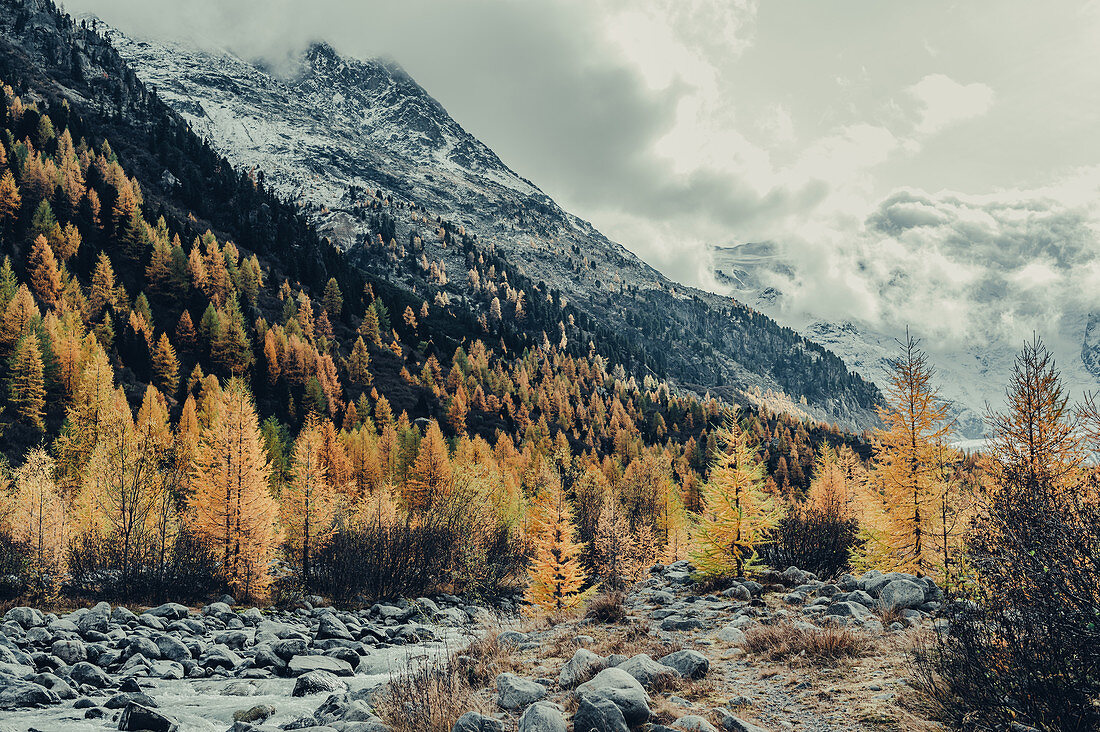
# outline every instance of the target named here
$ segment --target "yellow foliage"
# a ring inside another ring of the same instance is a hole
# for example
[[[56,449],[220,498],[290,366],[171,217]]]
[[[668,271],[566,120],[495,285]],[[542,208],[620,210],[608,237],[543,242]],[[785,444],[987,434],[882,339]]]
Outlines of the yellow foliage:
[[[755,548],[767,540],[767,535],[777,524],[783,513],[782,507],[764,491],[764,471],[746,434],[732,421],[718,432],[719,450],[712,465],[708,479],[702,489],[704,509],[695,522],[691,558],[701,573],[710,576],[741,576],[759,562]]]

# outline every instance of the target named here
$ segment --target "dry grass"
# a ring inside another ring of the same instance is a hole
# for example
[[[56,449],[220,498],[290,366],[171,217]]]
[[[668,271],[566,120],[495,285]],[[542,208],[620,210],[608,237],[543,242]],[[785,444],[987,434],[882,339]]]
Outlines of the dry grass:
[[[756,655],[762,655],[771,660],[784,660],[795,663],[807,663],[813,665],[831,664],[842,660],[861,657],[870,651],[871,639],[865,634],[845,628],[803,628],[785,623],[780,625],[762,626],[752,629],[746,633],[745,650]]]
[[[733,578],[726,576],[706,576],[698,579],[691,591],[698,595],[705,595],[718,593],[731,587],[733,582]]]
[[[374,700],[374,710],[394,732],[449,732],[458,718],[468,711],[489,712],[488,706],[471,684],[464,669],[457,667],[453,657],[445,661],[410,660],[410,672],[390,679],[385,690]]]
[[[625,621],[627,614],[624,604],[625,594],[621,592],[611,592],[597,596],[590,602],[585,617],[599,622],[616,624]]]
[[[591,649],[596,653],[605,657],[614,654],[621,654],[629,657],[641,653],[645,653],[656,659],[682,649],[682,645],[675,642],[666,642],[650,634],[648,626],[643,623],[637,623],[620,630],[618,629],[596,638],[596,642]]]
[[[475,640],[460,651],[451,656],[450,663],[457,671],[461,671],[471,685],[482,687],[491,685],[496,677],[503,672],[520,673],[524,667],[522,659],[514,646],[500,643],[499,636],[507,630],[516,630],[522,632],[529,632],[531,628],[526,624],[516,627],[502,627],[497,624],[483,624]]]
[[[887,628],[894,622],[900,622],[906,624],[902,612],[902,608],[896,607],[887,608],[883,607],[877,609],[876,613],[883,626]]]

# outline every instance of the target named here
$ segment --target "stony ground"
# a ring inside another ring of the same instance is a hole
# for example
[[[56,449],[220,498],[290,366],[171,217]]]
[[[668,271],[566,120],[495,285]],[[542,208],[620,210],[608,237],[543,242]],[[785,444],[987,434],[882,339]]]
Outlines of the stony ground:
[[[533,732],[565,729],[546,703],[556,705],[563,720],[572,715],[576,729],[624,729],[615,713],[599,714],[591,701],[632,695],[634,701],[619,705],[629,726],[628,707],[645,699],[651,729],[755,731],[789,729],[828,732],[856,730],[932,730],[940,727],[919,716],[919,696],[908,686],[908,650],[924,634],[934,632],[932,617],[943,597],[933,583],[906,575],[870,572],[860,577],[846,576],[837,584],[826,583],[794,568],[762,578],[770,584],[731,582],[718,592],[702,592],[685,562],[657,569],[626,596],[626,617],[619,622],[569,621],[502,634],[499,639],[510,648],[511,671],[484,692],[492,720],[502,728]],[[857,642],[861,650],[853,656],[834,659],[814,657],[813,652],[777,659],[772,648],[758,648],[758,638],[770,628],[782,639],[789,631],[816,639],[840,636]],[[494,728],[488,718],[471,718],[463,732]],[[527,720],[534,708],[504,699],[517,696],[528,704],[538,696],[539,714]],[[527,688],[527,698],[515,690]]]
[[[451,720],[466,710],[454,732],[580,732],[629,729],[749,732],[792,729],[819,732],[939,729],[919,715],[919,697],[908,685],[907,649],[935,630],[934,615],[942,596],[932,583],[905,575],[870,573],[829,584],[795,568],[748,581],[705,587],[694,582],[690,567],[682,562],[655,570],[607,611],[618,617],[521,621],[441,596],[347,612],[303,602],[291,611],[262,611],[216,602],[196,611],[170,603],[139,613],[104,603],[61,616],[23,607],[6,612],[0,636],[0,730],[187,730],[247,732],[306,729],[318,732],[403,732],[418,729],[415,716],[380,702],[379,690],[418,656],[451,660],[444,675],[476,679],[474,687],[445,683],[447,691],[416,689],[417,704],[436,706]]]

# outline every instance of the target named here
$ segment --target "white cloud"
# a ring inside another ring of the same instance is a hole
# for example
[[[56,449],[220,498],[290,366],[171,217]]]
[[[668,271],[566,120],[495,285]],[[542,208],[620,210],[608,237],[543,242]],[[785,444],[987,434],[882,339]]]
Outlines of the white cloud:
[[[956,123],[983,115],[991,108],[994,102],[994,90],[986,84],[976,82],[964,85],[943,74],[929,74],[907,90],[921,104],[921,117],[917,125],[917,131],[922,134],[933,134]]]

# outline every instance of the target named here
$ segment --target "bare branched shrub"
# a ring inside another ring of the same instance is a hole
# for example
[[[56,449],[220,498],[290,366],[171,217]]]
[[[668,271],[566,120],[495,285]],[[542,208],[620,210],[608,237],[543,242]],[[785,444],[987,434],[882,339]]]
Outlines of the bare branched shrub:
[[[845,659],[863,656],[871,649],[871,639],[864,633],[846,628],[833,627],[819,628],[806,628],[787,623],[755,627],[746,633],[745,650],[751,653],[764,656],[770,660],[782,660],[812,664],[828,664]]]
[[[467,676],[452,657],[446,660],[410,659],[408,672],[392,678],[375,700],[373,706],[376,713],[395,732],[450,732],[456,720],[468,711],[488,712],[485,702],[478,697]]]
[[[799,506],[789,511],[781,520],[771,535],[771,541],[761,547],[761,557],[766,564],[780,569],[793,566],[812,572],[821,577],[836,577],[847,570],[851,550],[858,544],[859,523],[854,519],[844,517],[834,506],[828,505],[824,507]]]

